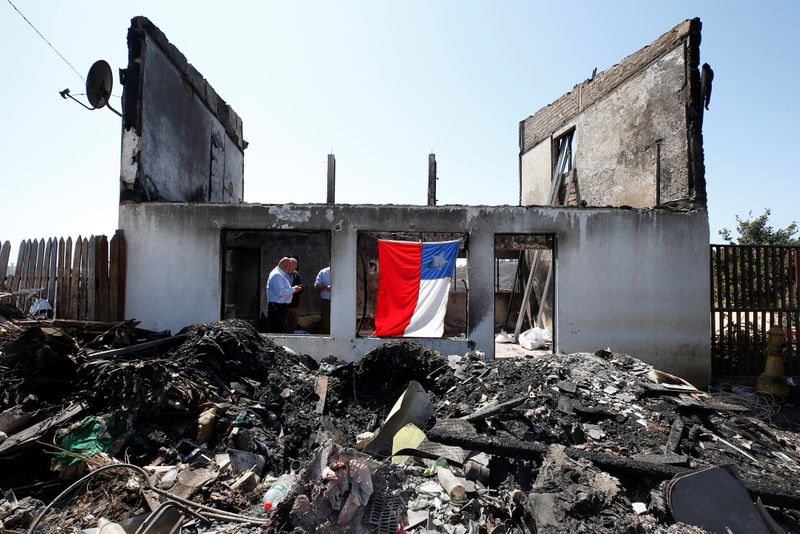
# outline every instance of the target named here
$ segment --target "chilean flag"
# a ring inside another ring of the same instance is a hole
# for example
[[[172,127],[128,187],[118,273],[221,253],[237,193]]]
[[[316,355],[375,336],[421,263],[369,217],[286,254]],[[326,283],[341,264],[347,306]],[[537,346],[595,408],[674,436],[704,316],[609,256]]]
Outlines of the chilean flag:
[[[451,279],[454,274],[461,241],[421,243],[378,240],[379,264],[378,296],[375,320],[375,337],[441,337],[444,330],[444,321]]]

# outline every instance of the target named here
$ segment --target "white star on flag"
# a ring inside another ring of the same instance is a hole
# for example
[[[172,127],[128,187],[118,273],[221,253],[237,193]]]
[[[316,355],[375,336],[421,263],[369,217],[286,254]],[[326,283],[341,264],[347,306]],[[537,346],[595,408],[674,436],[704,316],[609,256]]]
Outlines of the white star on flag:
[[[432,257],[431,262],[429,267],[435,269],[440,269],[444,267],[447,263],[447,261],[443,254],[439,254]]]

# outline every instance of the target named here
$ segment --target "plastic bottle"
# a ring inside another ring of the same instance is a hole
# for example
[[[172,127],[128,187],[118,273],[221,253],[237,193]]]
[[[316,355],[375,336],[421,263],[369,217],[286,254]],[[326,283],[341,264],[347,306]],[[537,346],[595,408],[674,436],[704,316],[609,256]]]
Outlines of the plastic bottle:
[[[291,488],[295,481],[295,476],[292,474],[283,474],[274,481],[264,495],[263,500],[265,511],[269,511],[273,508],[284,498]]]

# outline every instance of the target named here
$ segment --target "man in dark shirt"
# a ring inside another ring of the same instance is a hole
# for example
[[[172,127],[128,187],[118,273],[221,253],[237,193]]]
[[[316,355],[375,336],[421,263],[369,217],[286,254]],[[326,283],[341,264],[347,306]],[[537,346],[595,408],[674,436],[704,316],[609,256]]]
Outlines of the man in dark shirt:
[[[300,303],[300,299],[303,289],[302,279],[298,269],[299,264],[296,256],[289,256],[293,260],[294,272],[289,275],[291,286],[300,286],[300,290],[294,293],[288,308],[285,333],[293,333],[297,328],[297,319]]]

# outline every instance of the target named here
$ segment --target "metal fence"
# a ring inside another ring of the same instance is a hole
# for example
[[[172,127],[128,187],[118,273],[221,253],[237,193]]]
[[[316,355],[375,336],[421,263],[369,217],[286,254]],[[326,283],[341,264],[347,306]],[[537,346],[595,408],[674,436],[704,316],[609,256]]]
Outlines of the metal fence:
[[[800,276],[800,247],[729,245],[711,245],[712,368],[714,376],[757,375],[763,372],[766,346],[766,334],[772,325],[779,325],[785,330],[787,338],[786,373],[800,374],[800,358],[797,345],[798,330],[800,326],[800,295],[798,291]]]
[[[37,299],[45,299],[52,309],[51,315],[55,318],[93,321],[115,321],[124,319],[124,303],[126,252],[125,243],[121,230],[110,241],[104,235],[73,239],[56,238],[25,240],[20,244],[17,259],[12,273],[8,275],[11,245],[8,241],[0,242],[0,300],[12,300],[27,312]]]

